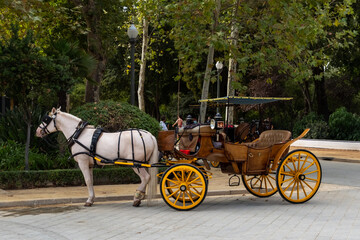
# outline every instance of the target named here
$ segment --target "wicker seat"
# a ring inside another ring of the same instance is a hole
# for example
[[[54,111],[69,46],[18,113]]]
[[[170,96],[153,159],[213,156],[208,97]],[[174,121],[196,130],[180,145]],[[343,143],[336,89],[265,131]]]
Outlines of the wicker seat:
[[[291,139],[291,133],[290,131],[282,130],[269,130],[261,133],[259,138],[257,141],[249,143],[243,143],[246,145],[253,148],[263,148],[270,147],[277,144],[283,144],[287,142]]]

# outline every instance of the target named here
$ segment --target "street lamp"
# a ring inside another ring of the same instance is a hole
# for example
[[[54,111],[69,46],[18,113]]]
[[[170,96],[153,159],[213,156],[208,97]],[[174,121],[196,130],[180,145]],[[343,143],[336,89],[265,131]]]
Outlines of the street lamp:
[[[218,61],[217,60],[216,66],[215,64],[217,71],[217,98],[221,97],[220,96],[220,85],[219,78],[221,71],[222,73],[223,66],[222,62]],[[219,108],[217,105],[216,112],[219,113]]]
[[[127,32],[128,35],[130,39],[131,49],[131,90],[130,88],[131,94],[131,104],[134,105],[135,105],[135,66],[134,60],[135,46],[136,39],[138,35],[138,31],[135,26],[134,24],[131,24]]]

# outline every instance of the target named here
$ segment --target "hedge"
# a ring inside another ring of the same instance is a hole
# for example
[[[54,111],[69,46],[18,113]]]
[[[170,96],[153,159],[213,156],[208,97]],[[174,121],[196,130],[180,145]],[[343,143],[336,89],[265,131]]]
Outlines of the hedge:
[[[30,171],[4,171],[0,172],[0,189],[17,189],[32,188],[45,187],[68,186],[77,186],[86,185],[82,174],[79,169],[66,169],[62,170],[52,170]],[[130,168],[117,167],[115,168],[94,168],[94,185],[111,184],[119,184],[140,183],[140,179],[134,171]]]

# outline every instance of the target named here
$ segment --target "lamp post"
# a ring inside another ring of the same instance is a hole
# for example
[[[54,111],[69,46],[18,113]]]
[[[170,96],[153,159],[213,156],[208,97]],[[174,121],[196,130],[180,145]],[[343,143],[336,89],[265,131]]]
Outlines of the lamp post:
[[[136,39],[138,35],[138,31],[135,26],[134,24],[131,24],[127,32],[129,39],[130,37],[131,51],[131,90],[130,88],[131,96],[131,104],[134,105],[135,105],[135,67],[134,59],[135,49],[135,45]]]
[[[217,60],[216,66],[215,64],[217,71],[217,98],[221,97],[220,96],[220,85],[219,78],[221,71],[222,73],[223,66],[222,62],[218,61]],[[219,113],[219,108],[217,105],[216,112]]]

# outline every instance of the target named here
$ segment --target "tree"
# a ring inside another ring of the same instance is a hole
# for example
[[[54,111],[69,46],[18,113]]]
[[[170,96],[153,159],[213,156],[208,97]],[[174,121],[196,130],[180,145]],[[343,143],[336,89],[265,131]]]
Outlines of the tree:
[[[208,97],[210,80],[211,76],[211,72],[214,65],[214,44],[210,40],[206,66],[203,83],[201,98],[203,99],[207,99]],[[211,33],[210,38],[214,35],[215,35],[219,21],[219,17],[221,5],[221,1],[217,0],[214,12],[214,17],[211,29]],[[206,112],[206,110],[207,106],[205,102],[202,102],[200,108],[200,122],[203,123],[205,122]]]
[[[24,121],[27,125],[27,134],[25,152],[25,162],[26,170],[29,170],[29,165],[28,158],[30,142],[30,134],[32,118],[32,112],[34,108],[38,103],[39,97],[48,95],[51,91],[52,79],[56,66],[52,61],[52,59],[41,54],[39,48],[35,47],[34,42],[33,33],[29,30],[23,38],[19,38],[19,28],[13,25],[11,39],[5,43],[0,43],[0,92],[5,95],[13,99],[18,107],[24,112]]]
[[[58,106],[62,107],[62,109],[67,109],[68,101],[67,95],[75,84],[80,83],[92,72],[96,63],[95,59],[79,47],[77,42],[73,43],[67,41],[63,39],[61,39],[55,42],[52,42],[51,46],[46,50],[47,55],[51,56],[58,69],[56,69],[56,74],[54,74],[53,78],[56,83],[57,88],[56,90],[58,97]]]

